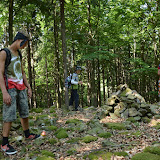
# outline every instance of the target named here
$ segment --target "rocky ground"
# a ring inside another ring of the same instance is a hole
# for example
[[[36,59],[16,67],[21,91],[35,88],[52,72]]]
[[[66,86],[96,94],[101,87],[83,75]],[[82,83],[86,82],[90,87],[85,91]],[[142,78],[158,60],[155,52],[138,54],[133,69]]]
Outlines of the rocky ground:
[[[68,112],[64,110],[58,109],[52,107],[48,109],[33,109],[30,115],[30,123],[31,131],[35,133],[36,132],[40,134],[45,129],[46,135],[39,139],[31,141],[26,141],[23,137],[23,132],[19,120],[13,124],[10,139],[11,144],[18,150],[18,154],[8,156],[1,152],[0,153],[0,159],[3,160],[48,160],[54,159],[59,160],[73,160],[91,159],[103,160],[101,159],[110,160],[142,160],[147,157],[147,160],[160,160],[160,149],[159,145],[160,137],[159,126],[160,119],[152,117],[151,121],[147,121],[147,123],[135,121],[126,121],[126,119],[118,118],[114,119],[113,117],[107,116],[100,120],[96,118],[97,108],[91,107],[87,108],[77,112],[71,111]]]

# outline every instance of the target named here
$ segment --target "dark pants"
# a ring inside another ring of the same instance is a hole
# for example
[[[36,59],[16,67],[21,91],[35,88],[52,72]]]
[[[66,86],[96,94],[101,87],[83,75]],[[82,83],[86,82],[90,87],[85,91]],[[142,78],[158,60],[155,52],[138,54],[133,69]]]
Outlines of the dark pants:
[[[73,107],[73,103],[75,100],[75,110],[79,109],[78,108],[79,102],[79,96],[77,90],[78,89],[72,89],[71,91],[71,95],[69,103],[69,105],[72,105]]]

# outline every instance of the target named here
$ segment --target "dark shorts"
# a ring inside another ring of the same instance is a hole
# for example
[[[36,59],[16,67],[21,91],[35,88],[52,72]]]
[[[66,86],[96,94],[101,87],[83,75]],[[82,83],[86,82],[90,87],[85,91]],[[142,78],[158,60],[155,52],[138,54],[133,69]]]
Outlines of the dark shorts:
[[[18,109],[20,117],[23,118],[27,118],[29,115],[28,99],[27,95],[26,90],[18,90],[15,88],[11,89],[8,89],[8,92],[11,97],[12,101],[11,99],[11,105],[9,106],[5,104],[3,104],[3,121],[6,122],[11,122],[15,120],[16,120],[17,116],[16,115],[16,109]]]

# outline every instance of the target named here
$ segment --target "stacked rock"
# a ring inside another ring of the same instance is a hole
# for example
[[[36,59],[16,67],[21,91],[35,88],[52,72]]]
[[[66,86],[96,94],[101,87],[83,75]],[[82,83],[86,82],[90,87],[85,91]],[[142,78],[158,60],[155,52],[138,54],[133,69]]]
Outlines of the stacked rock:
[[[144,118],[151,118],[155,115],[159,114],[158,112],[158,108],[160,108],[156,105],[146,103],[145,99],[139,94],[135,90],[131,90],[127,85],[128,84],[122,84],[117,87],[117,92],[112,94],[107,100],[107,101],[106,105],[102,106],[103,110],[105,110],[105,114],[123,118],[128,119],[126,118],[132,117],[137,121],[139,121],[143,119]]]

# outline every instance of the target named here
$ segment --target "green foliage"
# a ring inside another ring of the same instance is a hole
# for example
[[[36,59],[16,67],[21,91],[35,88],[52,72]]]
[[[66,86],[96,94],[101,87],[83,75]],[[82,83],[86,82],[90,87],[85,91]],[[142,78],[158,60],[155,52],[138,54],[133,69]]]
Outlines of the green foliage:
[[[82,138],[82,141],[86,143],[90,143],[90,142],[98,140],[98,138],[93,136],[86,136]]]

